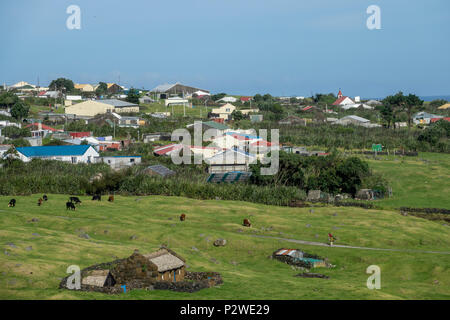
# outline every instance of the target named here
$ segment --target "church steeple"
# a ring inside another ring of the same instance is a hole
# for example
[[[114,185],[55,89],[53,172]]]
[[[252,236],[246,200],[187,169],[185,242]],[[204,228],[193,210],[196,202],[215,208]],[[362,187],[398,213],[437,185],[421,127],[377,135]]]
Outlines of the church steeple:
[[[343,97],[343,95],[341,91],[341,90],[340,88],[337,96],[339,98]]]

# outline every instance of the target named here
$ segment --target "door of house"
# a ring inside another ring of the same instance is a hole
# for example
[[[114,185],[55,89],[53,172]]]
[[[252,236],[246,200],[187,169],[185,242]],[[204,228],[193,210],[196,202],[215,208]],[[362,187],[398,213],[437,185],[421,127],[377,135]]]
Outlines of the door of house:
[[[176,282],[176,271],[174,271],[174,282]]]

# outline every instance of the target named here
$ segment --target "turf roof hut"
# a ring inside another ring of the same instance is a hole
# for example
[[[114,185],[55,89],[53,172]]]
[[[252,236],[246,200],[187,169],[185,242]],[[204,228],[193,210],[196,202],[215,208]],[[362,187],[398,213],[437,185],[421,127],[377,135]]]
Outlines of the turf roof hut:
[[[128,258],[116,265],[111,272],[117,283],[126,283],[132,281],[142,281],[150,283],[157,281],[163,281],[176,282],[184,280],[185,272],[185,260],[173,251],[167,248],[163,248],[155,252],[147,254],[134,253]]]

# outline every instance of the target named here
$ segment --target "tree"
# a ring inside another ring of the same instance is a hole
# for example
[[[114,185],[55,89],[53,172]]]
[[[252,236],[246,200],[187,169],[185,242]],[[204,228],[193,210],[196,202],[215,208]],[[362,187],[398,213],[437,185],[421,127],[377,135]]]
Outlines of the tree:
[[[133,88],[130,88],[127,96],[126,100],[131,103],[139,104],[139,99],[140,95],[139,95],[138,91]]]
[[[20,121],[28,116],[29,111],[29,107],[25,105],[25,104],[21,102],[16,102],[11,109],[11,113],[10,111],[12,117]]]
[[[60,90],[64,88],[66,91],[67,92],[72,92],[74,89],[74,84],[72,80],[64,78],[59,78],[50,82],[49,89],[52,90]]]
[[[333,101],[334,103],[337,98],[333,93],[328,93],[330,94],[317,94],[313,97],[313,101],[319,105],[323,106],[326,105],[332,105]]]
[[[390,126],[393,121],[393,109],[391,105],[386,105],[381,108],[380,113],[382,120],[386,123],[388,128],[390,128]]]
[[[393,113],[393,120],[396,121],[398,113],[402,111],[405,111],[407,115],[408,127],[411,127],[412,116],[412,112],[414,108],[423,105],[423,101],[413,94],[409,94],[408,96],[404,96],[402,91],[393,96],[386,97],[383,101],[386,105],[391,106]]]
[[[11,108],[12,106],[20,101],[17,95],[11,92],[5,92],[0,95],[0,107],[5,108]]]
[[[226,93],[217,93],[219,94],[215,94],[211,96],[211,98],[214,102],[215,101],[219,100],[226,96]]]
[[[244,116],[241,111],[237,110],[234,110],[231,115],[233,120],[239,121],[240,120],[244,119]]]
[[[104,82],[99,82],[99,83],[98,87],[97,87],[95,92],[97,96],[99,96],[106,95],[107,93],[107,84]]]

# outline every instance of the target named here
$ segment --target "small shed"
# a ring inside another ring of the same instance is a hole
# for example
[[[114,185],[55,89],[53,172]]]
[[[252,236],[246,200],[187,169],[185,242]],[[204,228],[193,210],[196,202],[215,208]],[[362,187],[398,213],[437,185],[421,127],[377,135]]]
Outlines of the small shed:
[[[171,170],[166,167],[162,165],[151,165],[153,166],[149,166],[143,170],[143,173],[151,175],[157,175],[163,177],[168,177],[176,174],[176,172]]]
[[[321,191],[322,190],[309,190],[307,198],[307,201],[329,201],[331,198],[329,194]]]
[[[278,260],[286,263],[292,265],[302,266],[307,268],[326,267],[327,265],[324,259],[316,255],[306,253],[298,249],[281,248],[277,250],[273,253],[272,257]]]

